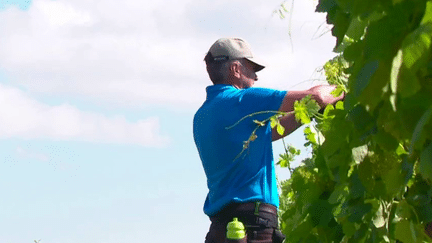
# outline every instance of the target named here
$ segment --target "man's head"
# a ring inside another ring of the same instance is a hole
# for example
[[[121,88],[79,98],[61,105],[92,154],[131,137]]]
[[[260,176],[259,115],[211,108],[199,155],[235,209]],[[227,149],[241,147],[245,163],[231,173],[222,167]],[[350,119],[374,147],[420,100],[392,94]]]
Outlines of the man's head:
[[[240,38],[221,38],[214,43],[211,47],[204,60],[205,60],[210,78],[214,84],[230,84],[239,88],[250,88],[257,79],[256,73],[264,68],[264,66],[258,63],[253,56],[249,44]]]

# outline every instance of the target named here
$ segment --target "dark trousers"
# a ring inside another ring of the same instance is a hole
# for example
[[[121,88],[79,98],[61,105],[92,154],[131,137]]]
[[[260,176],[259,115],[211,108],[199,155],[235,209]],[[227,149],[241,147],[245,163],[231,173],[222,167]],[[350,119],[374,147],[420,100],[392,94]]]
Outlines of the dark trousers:
[[[227,224],[235,217],[245,225],[246,232],[247,243],[277,243],[282,242],[283,238],[281,240],[281,234],[277,229],[277,209],[273,206],[267,204],[255,205],[252,202],[247,204],[231,204],[213,217],[210,217],[211,223],[209,231],[206,237],[205,243],[227,243],[226,235],[227,231]]]

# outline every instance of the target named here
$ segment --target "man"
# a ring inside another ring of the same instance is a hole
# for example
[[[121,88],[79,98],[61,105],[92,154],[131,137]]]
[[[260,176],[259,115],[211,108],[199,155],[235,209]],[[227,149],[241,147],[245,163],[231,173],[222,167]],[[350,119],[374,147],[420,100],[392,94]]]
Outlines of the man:
[[[268,125],[259,128],[256,132],[257,137],[245,147],[244,141],[248,139],[257,125],[253,120],[261,121],[275,114],[264,111],[283,111],[288,112],[293,110],[294,102],[301,99],[307,95],[311,95],[322,107],[337,102],[341,97],[335,98],[330,94],[334,87],[330,86],[318,86],[302,91],[283,91],[252,87],[258,79],[256,73],[265,67],[254,58],[249,43],[239,38],[223,38],[216,41],[211,47],[205,58],[208,73],[213,85],[207,87],[207,98],[195,115],[193,125],[194,139],[206,174],[209,191],[204,206],[204,212],[210,217],[211,223],[210,229],[206,237],[206,243],[224,243],[227,223],[232,221],[235,216],[246,226],[248,242],[264,243],[277,242],[282,242],[283,238],[278,230],[277,209],[279,202],[272,149],[272,142],[291,133],[300,126],[293,114],[287,115],[281,119],[281,123],[285,128],[285,133],[280,135]],[[255,113],[259,113],[243,120],[241,119]]]

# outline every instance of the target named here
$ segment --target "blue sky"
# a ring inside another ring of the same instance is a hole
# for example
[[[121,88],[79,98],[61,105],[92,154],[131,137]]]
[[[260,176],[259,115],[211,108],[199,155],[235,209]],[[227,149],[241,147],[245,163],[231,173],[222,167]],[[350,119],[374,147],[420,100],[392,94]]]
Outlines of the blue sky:
[[[202,210],[207,191],[205,176],[192,137],[192,117],[205,98],[205,86],[210,85],[202,58],[217,38],[230,36],[243,37],[251,44],[255,54],[266,61],[267,68],[258,73],[260,79],[255,86],[291,90],[305,89],[320,82],[324,75],[315,71],[334,55],[332,48],[335,42],[329,33],[319,36],[328,31],[324,15],[314,13],[315,1],[295,1],[291,26],[292,44],[289,37],[289,21],[273,14],[283,0],[190,0],[170,1],[60,0],[0,1],[0,112],[0,243],[28,243],[41,239],[41,243],[188,242],[203,242],[210,223]],[[304,141],[301,129],[287,138],[286,142],[301,148]],[[276,158],[282,150],[282,143],[276,141],[274,151]],[[287,178],[290,174],[278,169],[279,178]]]

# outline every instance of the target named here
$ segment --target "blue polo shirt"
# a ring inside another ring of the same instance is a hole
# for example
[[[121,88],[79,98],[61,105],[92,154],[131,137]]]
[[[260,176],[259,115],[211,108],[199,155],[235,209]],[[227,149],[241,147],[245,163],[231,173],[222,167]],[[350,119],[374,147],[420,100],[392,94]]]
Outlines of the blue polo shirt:
[[[271,89],[259,88],[238,89],[230,85],[215,85],[207,87],[207,99],[194,116],[193,127],[194,138],[207,179],[207,184],[209,191],[204,206],[204,212],[209,216],[213,216],[225,206],[231,202],[236,202],[240,203],[254,201],[259,201],[279,207],[279,202],[272,147],[271,128],[269,124],[258,129],[256,133],[257,137],[255,141],[251,142],[248,148],[242,152],[243,148],[243,142],[247,140],[257,126],[252,120],[263,120],[273,115],[272,113],[256,115],[242,121],[232,128],[226,129],[235,124],[244,117],[257,112],[266,111],[275,111],[279,109],[286,92]]]

